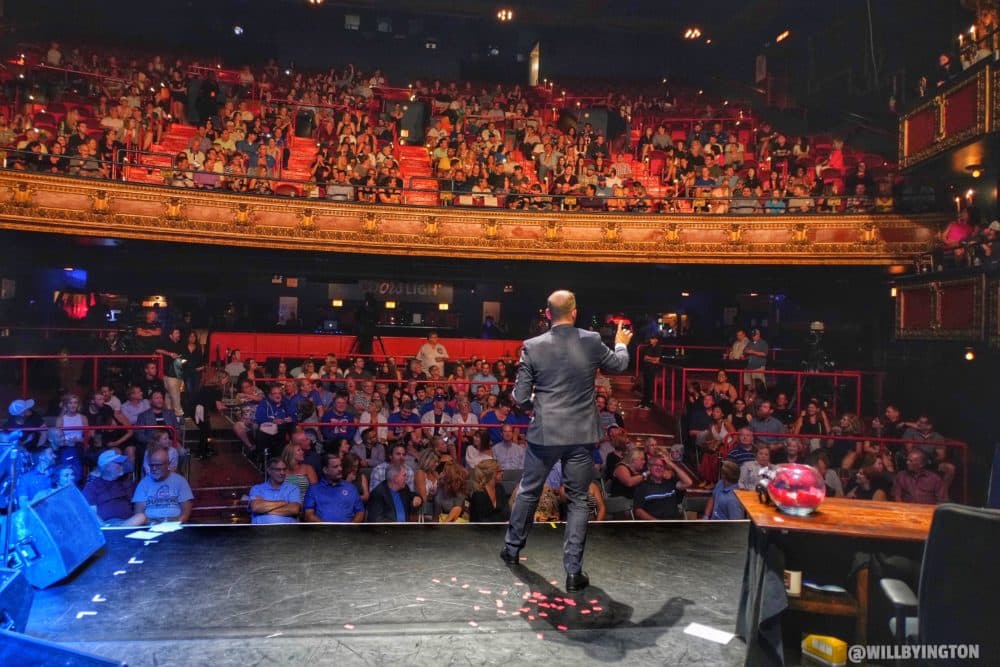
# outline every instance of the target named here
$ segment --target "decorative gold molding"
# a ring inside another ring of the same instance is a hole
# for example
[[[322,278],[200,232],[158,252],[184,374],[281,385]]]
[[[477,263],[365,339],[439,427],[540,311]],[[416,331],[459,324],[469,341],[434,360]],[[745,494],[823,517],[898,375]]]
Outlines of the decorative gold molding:
[[[955,146],[994,129],[989,124],[990,117],[996,118],[996,113],[990,113],[991,108],[995,109],[997,104],[997,68],[990,65],[969,78],[961,81],[915,108],[900,118],[898,147],[900,168],[906,169],[937,155]],[[976,86],[976,121],[974,125],[951,135],[947,135],[948,98],[966,86]],[[934,139],[930,145],[911,155],[907,155],[909,147],[909,122],[913,117],[934,107],[936,126]]]
[[[484,208],[441,207],[429,212],[426,208],[374,205],[177,190],[173,188],[0,171],[0,228],[77,235],[99,234],[119,238],[250,247],[389,255],[460,256],[465,258],[650,263],[803,264],[887,265],[909,262],[913,256],[926,251],[947,216],[825,214],[773,216],[551,213],[543,214]]]

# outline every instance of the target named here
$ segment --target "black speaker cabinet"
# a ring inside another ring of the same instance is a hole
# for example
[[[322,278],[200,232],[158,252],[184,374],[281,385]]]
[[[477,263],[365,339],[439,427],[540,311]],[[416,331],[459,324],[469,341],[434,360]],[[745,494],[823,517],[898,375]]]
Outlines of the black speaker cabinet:
[[[102,547],[105,543],[98,518],[77,488],[71,486],[57,489],[17,510],[12,517],[12,547],[15,559],[23,565],[28,580],[35,588],[45,588],[67,577]]]
[[[33,599],[34,592],[25,575],[23,570],[16,570],[0,569],[0,628],[20,632],[25,628]]]
[[[0,665],[11,667],[125,667],[125,663],[101,657],[64,647],[57,644],[25,635],[0,630]]]

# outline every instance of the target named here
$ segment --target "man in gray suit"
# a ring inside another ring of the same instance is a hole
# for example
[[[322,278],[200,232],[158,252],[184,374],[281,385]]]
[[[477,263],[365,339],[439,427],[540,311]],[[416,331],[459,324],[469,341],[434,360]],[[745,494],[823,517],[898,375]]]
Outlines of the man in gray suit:
[[[527,432],[527,448],[520,488],[507,531],[501,557],[510,566],[518,563],[520,549],[524,547],[545,479],[556,462],[562,462],[564,484],[569,500],[568,520],[565,531],[564,558],[568,591],[583,590],[590,582],[581,569],[588,521],[587,491],[593,475],[592,449],[600,438],[598,412],[595,403],[595,375],[598,368],[606,372],[619,372],[626,369],[628,362],[627,346],[633,334],[619,323],[613,352],[602,343],[599,334],[576,328],[577,308],[573,292],[559,290],[548,297],[547,317],[551,320],[551,330],[524,342],[512,398],[523,407],[533,406],[534,413]]]

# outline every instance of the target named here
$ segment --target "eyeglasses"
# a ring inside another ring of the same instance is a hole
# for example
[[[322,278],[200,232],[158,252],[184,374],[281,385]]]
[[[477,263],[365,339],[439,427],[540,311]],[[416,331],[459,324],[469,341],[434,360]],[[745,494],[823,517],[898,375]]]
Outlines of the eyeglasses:
[[[661,464],[652,464],[648,467],[652,470],[655,469],[665,469],[665,465]]]
[[[165,467],[168,464],[164,463],[156,463],[150,462],[148,465],[149,468],[152,469]]]

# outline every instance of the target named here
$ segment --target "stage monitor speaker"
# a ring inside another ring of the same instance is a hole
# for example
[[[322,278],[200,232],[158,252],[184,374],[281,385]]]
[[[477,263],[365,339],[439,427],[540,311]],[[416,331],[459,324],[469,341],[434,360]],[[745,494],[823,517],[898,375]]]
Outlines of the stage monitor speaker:
[[[21,634],[0,630],[0,665],[15,667],[25,666],[40,667],[72,666],[77,667],[125,667],[127,663],[97,656],[65,647],[52,642]]]
[[[0,569],[0,629],[22,632],[26,626],[34,592],[25,575],[23,570],[16,570]],[[0,664],[7,664],[1,660]]]
[[[31,502],[28,507],[19,508],[13,515],[12,528],[12,549],[16,560],[23,564],[28,581],[36,588],[45,588],[67,577],[102,547],[105,543],[98,518],[78,489],[72,486],[58,489]]]

